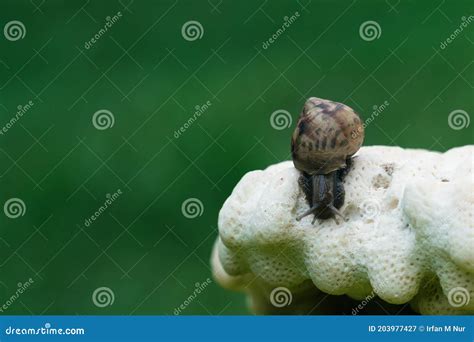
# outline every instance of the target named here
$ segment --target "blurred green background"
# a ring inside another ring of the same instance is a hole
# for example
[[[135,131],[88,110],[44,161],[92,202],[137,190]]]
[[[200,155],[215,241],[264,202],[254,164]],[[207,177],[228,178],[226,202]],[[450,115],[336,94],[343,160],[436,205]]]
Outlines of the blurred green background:
[[[367,127],[365,145],[383,144],[443,151],[473,142],[472,125],[457,130],[450,127],[447,116],[459,109],[465,121],[473,111],[473,84],[474,22],[469,22],[444,49],[440,45],[473,14],[473,1],[307,1],[139,1],[127,0],[117,1],[1,0],[0,7],[1,28],[15,20],[24,24],[24,37],[13,41],[4,31],[0,38],[0,126],[5,127],[16,114],[17,108],[32,101],[33,106],[0,135],[0,204],[17,197],[25,203],[24,215],[14,219],[0,214],[0,305],[7,302],[30,277],[35,282],[5,309],[2,314],[172,314],[211,274],[209,258],[217,232],[217,218],[220,207],[244,173],[288,159],[290,134],[306,97],[315,96],[343,102],[356,109],[366,121],[378,105],[389,104]],[[181,314],[247,314],[244,294],[228,292],[213,281]],[[102,108],[112,112],[114,125],[102,131],[93,127],[92,116]],[[92,299],[95,289],[106,286],[114,295],[114,304],[99,308]],[[380,37],[369,41],[361,38],[358,30],[365,21],[375,21],[380,27]],[[182,26],[192,19],[202,25],[201,38],[194,40],[183,39]],[[118,189],[123,193],[87,228],[85,221]],[[291,113],[292,127],[272,125],[271,114],[280,109]],[[186,218],[182,210],[182,203],[193,197],[202,207],[196,218]],[[263,45],[296,11],[300,15],[265,49]],[[118,11],[122,14],[89,48],[85,46]],[[193,116],[197,119],[176,139],[175,133]],[[200,116],[195,116],[195,107],[211,103]]]

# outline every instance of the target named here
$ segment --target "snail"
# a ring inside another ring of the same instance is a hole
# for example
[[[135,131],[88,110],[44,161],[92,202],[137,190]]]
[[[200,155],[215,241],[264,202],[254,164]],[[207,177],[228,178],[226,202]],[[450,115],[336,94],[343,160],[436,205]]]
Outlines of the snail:
[[[315,97],[311,97],[306,101],[291,140],[291,152],[294,165],[301,173],[298,183],[305,194],[310,207],[306,212],[296,218],[298,221],[309,215],[314,214],[313,225],[317,218],[322,219],[335,218],[337,222],[336,215],[344,218],[339,209],[343,206],[345,193],[343,183],[344,178],[352,165],[352,157],[359,149],[363,142],[364,136],[364,128],[358,114],[351,108],[343,104]]]

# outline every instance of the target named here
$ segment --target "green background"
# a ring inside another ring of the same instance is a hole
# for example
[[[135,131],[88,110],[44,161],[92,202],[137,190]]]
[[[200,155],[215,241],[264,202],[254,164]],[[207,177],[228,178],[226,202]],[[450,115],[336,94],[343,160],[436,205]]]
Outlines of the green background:
[[[473,14],[473,1],[217,1],[47,1],[1,0],[0,5],[0,26],[17,19],[27,28],[25,38],[13,42],[0,35],[0,126],[5,125],[15,114],[17,106],[33,101],[35,105],[0,138],[0,204],[11,198],[22,198],[27,208],[23,216],[13,219],[0,214],[0,305],[16,292],[18,282],[35,281],[3,314],[170,314],[193,292],[195,285],[211,277],[209,257],[217,232],[218,211],[240,178],[247,172],[287,159],[292,128],[273,129],[269,119],[272,113],[280,108],[291,113],[294,125],[306,97],[315,96],[343,102],[356,109],[365,121],[375,106],[388,101],[389,105],[366,129],[365,145],[394,145],[443,151],[473,142],[472,126],[453,131],[448,124],[448,114],[458,109],[473,113],[473,80],[474,22],[443,50],[439,45],[462,23],[462,17]],[[185,309],[182,314],[247,314],[244,294],[226,291],[214,282]],[[96,130],[91,121],[94,113],[102,108],[113,112],[116,124],[107,130]],[[114,304],[100,309],[90,299],[95,289],[104,286],[111,288],[115,296]],[[204,31],[200,40],[186,41],[181,34],[182,25],[192,19],[200,22]],[[191,219],[184,217],[180,207],[187,198],[199,198],[204,208],[201,216]],[[95,212],[109,195],[120,189],[123,194],[88,228],[83,221]],[[381,26],[380,38],[367,42],[359,36],[360,24],[371,19]],[[104,26],[106,18],[120,11],[123,15],[89,50],[83,46]],[[300,17],[266,50],[261,45],[297,10]],[[212,104],[177,140],[173,134],[193,115],[195,105]]]

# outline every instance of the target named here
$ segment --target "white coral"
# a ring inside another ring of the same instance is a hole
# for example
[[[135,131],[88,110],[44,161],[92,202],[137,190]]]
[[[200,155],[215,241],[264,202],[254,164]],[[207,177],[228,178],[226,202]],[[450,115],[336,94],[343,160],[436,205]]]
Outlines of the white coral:
[[[473,157],[474,145],[456,148],[444,153],[393,147],[374,146],[361,148],[344,182],[346,193],[345,202],[341,210],[347,221],[329,219],[311,224],[312,214],[299,222],[294,219],[307,209],[308,205],[298,183],[299,173],[289,161],[270,166],[266,170],[250,172],[244,176],[225,203],[219,214],[219,237],[216,243],[212,261],[215,277],[223,286],[238,290],[246,290],[250,295],[252,308],[258,312],[268,312],[271,307],[270,294],[274,288],[282,286],[288,288],[294,296],[294,303],[314,298],[319,293],[335,295],[346,294],[353,298],[360,300],[374,293],[386,302],[394,304],[410,303],[415,310],[423,314],[474,314],[474,230],[473,223],[474,201]]]

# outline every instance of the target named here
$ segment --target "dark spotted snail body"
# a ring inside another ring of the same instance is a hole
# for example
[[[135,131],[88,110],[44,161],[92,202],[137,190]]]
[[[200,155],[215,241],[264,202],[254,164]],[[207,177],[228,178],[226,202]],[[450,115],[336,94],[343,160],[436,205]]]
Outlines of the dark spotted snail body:
[[[306,216],[314,214],[313,224],[317,218],[322,219],[334,218],[336,214],[343,217],[338,209],[342,207],[345,193],[343,184],[343,180],[351,165],[353,156],[359,149],[363,142],[364,136],[364,129],[359,116],[353,109],[343,104],[313,97],[307,100],[305,104],[292,137],[291,146],[292,156],[294,165],[301,173],[299,184],[305,195],[310,208],[296,219],[300,220]]]

